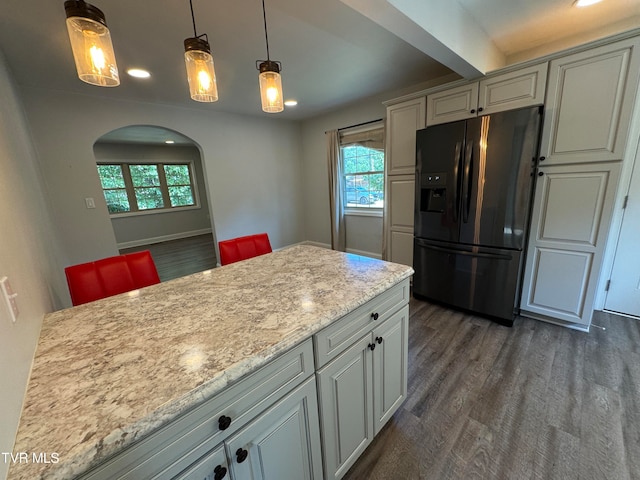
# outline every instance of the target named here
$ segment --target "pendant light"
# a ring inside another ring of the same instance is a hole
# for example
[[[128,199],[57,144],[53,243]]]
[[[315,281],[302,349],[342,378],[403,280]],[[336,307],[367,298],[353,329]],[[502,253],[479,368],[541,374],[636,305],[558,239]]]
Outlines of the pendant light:
[[[195,17],[193,11],[192,0],[190,0],[190,4],[194,33],[194,37],[185,39],[184,41],[185,55],[185,61],[191,98],[196,101],[203,102],[214,102],[218,100],[218,96],[216,79],[212,55],[207,35],[203,34],[198,36],[196,30]]]
[[[280,73],[282,66],[280,62],[270,60],[265,5],[264,0],[262,0],[263,14],[267,55],[267,61],[256,61],[256,65],[259,72],[259,82],[261,95],[262,111],[269,113],[276,113],[284,111],[282,83]]]
[[[120,82],[110,33],[106,23],[104,14],[100,9],[81,0],[69,0],[64,3],[66,15],[66,22],[71,45],[78,75],[81,81],[94,85],[108,87],[118,86]]]

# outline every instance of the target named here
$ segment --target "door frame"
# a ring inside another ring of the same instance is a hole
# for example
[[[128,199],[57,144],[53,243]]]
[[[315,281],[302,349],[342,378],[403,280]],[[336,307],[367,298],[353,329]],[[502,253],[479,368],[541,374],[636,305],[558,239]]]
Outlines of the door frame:
[[[628,138],[622,162],[622,167],[620,181],[614,204],[613,215],[605,248],[601,273],[598,282],[594,304],[594,310],[604,310],[607,291],[606,290],[607,282],[611,278],[615,257],[623,223],[624,211],[623,207],[625,198],[630,194],[631,180],[636,163],[640,173],[640,88],[636,92],[636,97],[631,119]],[[640,195],[640,191],[635,193]]]

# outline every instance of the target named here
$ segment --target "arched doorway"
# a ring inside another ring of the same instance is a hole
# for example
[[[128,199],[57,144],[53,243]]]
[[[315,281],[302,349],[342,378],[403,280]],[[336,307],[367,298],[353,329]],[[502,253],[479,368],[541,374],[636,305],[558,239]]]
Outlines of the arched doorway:
[[[215,236],[207,191],[206,175],[199,147],[189,138],[178,132],[158,126],[142,125],[131,125],[114,130],[100,137],[94,144],[93,150],[118,249],[121,254],[150,249],[162,281],[168,280],[216,267]]]

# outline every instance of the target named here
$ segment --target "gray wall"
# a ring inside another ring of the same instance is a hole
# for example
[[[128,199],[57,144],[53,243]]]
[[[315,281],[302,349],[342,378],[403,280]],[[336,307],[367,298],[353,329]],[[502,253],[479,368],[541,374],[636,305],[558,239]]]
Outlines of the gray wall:
[[[55,227],[52,223],[37,160],[20,100],[9,73],[3,55],[0,51],[0,164],[2,168],[0,180],[0,278],[7,275],[17,297],[20,312],[16,323],[12,323],[4,303],[0,305],[0,452],[12,451],[30,367],[41,326],[43,315],[51,311],[53,303],[49,289],[54,274],[60,267],[59,261],[64,261],[64,254],[59,250]],[[0,478],[5,478],[9,465],[0,460]]]
[[[305,240],[326,245],[331,243],[329,204],[328,169],[326,155],[325,131],[341,128],[386,117],[386,109],[382,102],[392,97],[374,97],[337,111],[302,122],[302,147],[304,163],[303,180],[304,189],[305,231]],[[382,218],[369,216],[365,217],[355,216],[348,216],[346,220],[347,250],[380,257],[382,250]]]
[[[214,232],[219,240],[264,231],[269,234],[272,245],[276,248],[304,240],[300,129],[297,124],[270,117],[251,117],[217,112],[208,105],[196,105],[192,108],[180,108],[166,105],[119,101],[108,98],[109,92],[100,92],[104,97],[91,97],[25,87],[22,96],[36,147],[40,154],[40,164],[54,211],[54,220],[59,227],[68,265],[117,254],[116,241],[96,170],[93,143],[107,132],[129,125],[158,125],[178,132],[192,139],[201,151],[209,196],[209,207],[214,223]],[[71,305],[62,271],[55,286],[65,305]],[[84,202],[85,197],[94,197],[97,209],[87,209]]]
[[[140,245],[169,238],[180,238],[194,232],[201,232],[205,230],[211,230],[206,181],[199,150],[193,146],[169,145],[141,145],[122,143],[113,143],[99,142],[94,145],[95,162],[138,162],[142,163],[151,162],[192,161],[194,166],[194,173],[196,180],[196,187],[199,198],[199,208],[180,209],[137,215],[111,217],[111,221],[119,249],[129,246]]]

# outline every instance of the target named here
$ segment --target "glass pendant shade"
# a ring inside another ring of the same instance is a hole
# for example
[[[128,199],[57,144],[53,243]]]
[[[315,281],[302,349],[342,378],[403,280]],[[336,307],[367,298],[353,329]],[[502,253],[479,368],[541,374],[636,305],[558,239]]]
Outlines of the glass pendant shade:
[[[99,9],[82,1],[65,1],[65,9],[67,17],[66,22],[71,45],[78,75],[81,80],[92,85],[110,87],[118,86],[120,82],[114,51],[109,30],[106,24],[104,15]]]
[[[218,95],[216,79],[213,60],[208,42],[200,38],[189,38],[184,41],[185,47],[185,61],[191,98],[196,101],[203,102],[214,102],[218,100]]]
[[[262,110],[268,113],[275,113],[282,112],[284,109],[282,84],[279,64],[272,61],[265,61],[260,64],[259,69],[259,80],[261,96]]]

